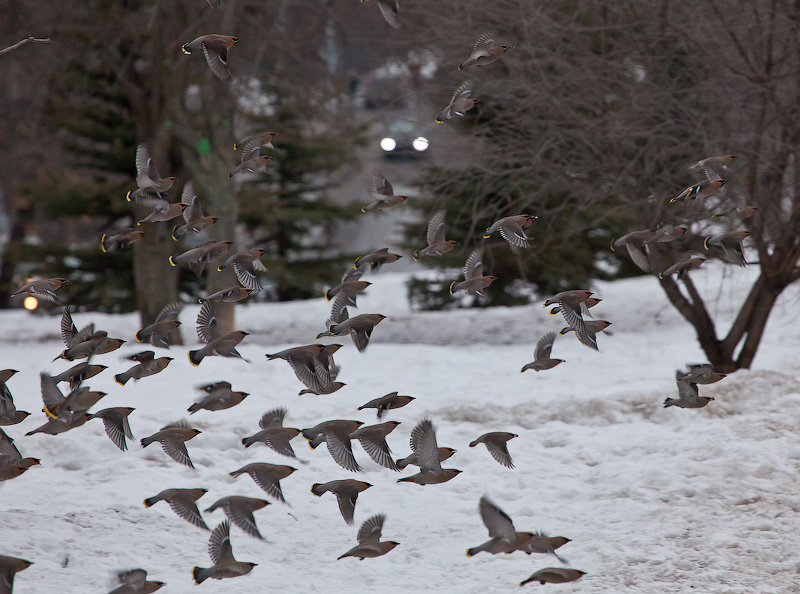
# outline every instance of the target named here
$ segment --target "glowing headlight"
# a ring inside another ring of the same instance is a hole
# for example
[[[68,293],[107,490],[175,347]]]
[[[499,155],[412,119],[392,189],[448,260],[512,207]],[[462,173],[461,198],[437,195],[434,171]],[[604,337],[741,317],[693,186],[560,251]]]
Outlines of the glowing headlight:
[[[380,142],[381,147],[384,151],[389,152],[393,151],[396,147],[397,142],[393,139],[388,137],[384,137]]]
[[[429,142],[425,137],[420,136],[416,138],[412,141],[412,145],[415,150],[420,151],[424,151],[428,148]]]

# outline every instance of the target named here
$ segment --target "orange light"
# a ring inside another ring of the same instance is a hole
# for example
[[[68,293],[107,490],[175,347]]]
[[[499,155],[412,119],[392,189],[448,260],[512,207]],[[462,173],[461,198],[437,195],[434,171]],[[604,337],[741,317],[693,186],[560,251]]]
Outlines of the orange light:
[[[28,296],[24,299],[23,304],[24,308],[30,311],[35,310],[38,306],[38,301],[36,297]]]

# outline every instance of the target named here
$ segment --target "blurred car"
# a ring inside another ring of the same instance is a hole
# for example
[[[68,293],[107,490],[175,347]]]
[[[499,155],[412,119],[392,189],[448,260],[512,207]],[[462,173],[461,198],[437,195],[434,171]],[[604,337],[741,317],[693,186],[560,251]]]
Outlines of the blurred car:
[[[425,156],[429,148],[429,143],[421,126],[410,121],[401,119],[392,121],[386,128],[384,135],[380,141],[380,145],[385,159],[418,159]]]

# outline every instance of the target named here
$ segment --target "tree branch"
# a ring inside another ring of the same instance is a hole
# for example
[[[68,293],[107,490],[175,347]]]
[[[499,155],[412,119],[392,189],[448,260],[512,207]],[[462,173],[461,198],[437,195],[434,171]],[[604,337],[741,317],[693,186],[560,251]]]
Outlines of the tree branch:
[[[51,40],[48,38],[41,38],[29,37],[1,50],[0,51],[0,55],[10,52],[19,48],[28,43],[32,42],[47,43],[51,43]]]

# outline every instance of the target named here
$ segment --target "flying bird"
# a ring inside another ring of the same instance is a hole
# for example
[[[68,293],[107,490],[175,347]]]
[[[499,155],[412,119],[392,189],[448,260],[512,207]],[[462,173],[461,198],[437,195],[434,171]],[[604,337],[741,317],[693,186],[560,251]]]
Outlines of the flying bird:
[[[529,239],[525,234],[524,230],[532,225],[538,218],[536,215],[520,214],[499,219],[488,228],[486,230],[483,235],[483,239],[488,239],[494,232],[499,230],[500,234],[509,244],[512,250],[515,254],[519,254],[520,248],[530,248]]]
[[[197,320],[197,334],[200,340],[206,344],[200,349],[188,351],[188,357],[193,366],[199,366],[205,357],[214,355],[231,358],[238,358],[247,362],[235,348],[249,333],[242,331],[235,331],[225,334],[220,330],[214,311],[212,302],[207,301],[202,304]]]
[[[446,210],[440,210],[431,218],[428,224],[426,237],[428,245],[424,249],[413,251],[413,258],[415,261],[427,256],[441,256],[451,251],[459,243],[452,240],[445,240],[445,220]]]
[[[194,468],[186,447],[185,442],[190,440],[203,432],[194,428],[187,421],[178,421],[164,426],[161,430],[141,440],[141,446],[145,448],[155,441],[160,443],[165,453],[178,463]]]
[[[507,50],[513,47],[506,44],[497,44],[494,40],[489,32],[483,32],[477,39],[473,47],[473,51],[468,59],[459,64],[458,69],[460,70],[471,65],[482,66],[492,63],[499,59]]]
[[[581,578],[586,572],[574,569],[561,567],[557,568],[550,567],[542,569],[534,573],[528,578],[520,583],[520,587],[532,581],[537,581],[542,585],[549,583],[565,583],[575,581]]]
[[[187,410],[191,415],[201,410],[217,411],[228,409],[241,403],[250,393],[239,391],[232,391],[230,382],[221,381],[199,386],[196,388],[203,393],[199,400],[192,404]]]
[[[244,447],[247,448],[256,443],[263,443],[268,447],[280,454],[289,457],[296,458],[296,455],[291,445],[290,441],[300,434],[300,430],[296,428],[284,427],[283,422],[288,411],[284,408],[277,408],[266,412],[261,418],[259,422],[260,431],[251,436],[246,437],[241,440]]]
[[[470,253],[465,264],[464,271],[465,281],[452,281],[449,291],[452,296],[459,291],[463,290],[469,295],[481,297],[485,297],[483,290],[499,277],[493,276],[484,276],[482,259],[484,250],[479,248]]]
[[[404,407],[415,399],[414,397],[402,395],[398,395],[398,392],[393,392],[376,399],[371,400],[357,409],[358,410],[362,410],[366,408],[373,408],[377,409],[377,418],[381,419],[382,415],[388,410]]]
[[[223,509],[226,516],[231,522],[248,534],[260,540],[264,540],[259,531],[253,513],[253,512],[263,508],[271,503],[262,499],[239,496],[228,496],[218,500],[204,511],[208,512],[212,512],[219,508]]]
[[[395,29],[400,29],[399,14],[399,5],[397,0],[376,0],[381,13],[388,24]],[[360,2],[370,1],[372,0],[360,0]]]
[[[410,446],[416,457],[415,463],[419,466],[420,470],[418,474],[400,479],[396,482],[413,482],[421,485],[436,484],[449,481],[463,471],[455,469],[442,469],[440,454],[437,443],[434,425],[430,419],[425,419],[413,428],[410,439]]]
[[[273,498],[285,503],[285,501],[279,481],[289,476],[297,470],[297,469],[290,466],[267,463],[250,463],[239,469],[229,473],[229,475],[235,478],[242,474],[248,474],[258,486]]]
[[[684,190],[676,196],[670,199],[670,203],[680,200],[690,201],[700,198],[705,198],[713,194],[722,188],[726,181],[725,179],[717,178],[719,179],[706,180],[693,185]]]
[[[316,449],[321,443],[325,442],[329,453],[336,463],[347,470],[358,472],[362,471],[352,452],[351,435],[364,423],[354,420],[333,420],[320,423],[314,427],[302,430],[302,434],[308,441],[311,448]]]
[[[557,332],[553,331],[542,336],[537,342],[534,353],[534,361],[523,366],[521,374],[530,368],[538,372],[550,369],[566,361],[559,359],[555,359],[551,358],[551,353],[552,347],[557,336]]]
[[[99,418],[103,421],[105,432],[111,440],[120,450],[127,451],[127,443],[126,438],[135,439],[130,428],[128,417],[135,409],[130,407],[112,407],[101,410],[94,414],[90,415],[89,419]]]
[[[200,513],[197,507],[196,501],[207,493],[207,489],[197,488],[192,489],[176,488],[163,490],[156,495],[143,500],[145,507],[150,508],[158,502],[163,501],[167,502],[170,507],[175,514],[192,524],[205,530],[209,530]]]
[[[446,106],[436,115],[435,122],[441,124],[448,120],[454,115],[463,117],[467,111],[475,107],[479,100],[471,96],[472,90],[472,82],[469,80],[465,80],[454,91],[447,106]]]
[[[748,265],[744,254],[743,241],[750,235],[749,231],[743,230],[741,231],[734,231],[716,234],[705,238],[704,243],[704,247],[707,251],[712,247],[720,248],[725,256],[725,260],[742,267]]]
[[[357,538],[358,544],[336,559],[338,560],[352,556],[362,560],[367,557],[372,558],[384,555],[401,543],[394,541],[387,541],[381,542],[382,530],[386,518],[385,514],[379,514],[371,517],[363,523],[357,534]]]
[[[203,53],[212,72],[216,77],[225,82],[232,83],[232,78],[228,68],[227,52],[234,45],[239,42],[239,38],[233,36],[214,34],[210,34],[201,36],[182,46],[183,53],[187,55],[199,50]]]
[[[213,564],[211,568],[193,567],[192,574],[197,585],[210,578],[219,579],[238,577],[250,573],[257,564],[250,562],[239,562],[234,558],[230,539],[230,523],[226,520],[217,526],[213,531],[209,540],[208,551]]]
[[[375,172],[372,177],[372,185],[367,190],[374,201],[362,207],[361,211],[366,212],[372,210],[383,210],[394,207],[406,201],[408,196],[394,194],[394,190],[390,182],[379,172]]]
[[[25,293],[37,299],[51,302],[57,305],[63,304],[63,300],[55,292],[65,284],[69,282],[66,278],[52,278],[50,279],[37,279],[26,283],[15,292],[10,295],[12,298],[18,295]]]
[[[107,594],[151,594],[167,584],[160,581],[147,581],[147,571],[143,569],[138,568],[136,569],[120,571],[115,574],[115,579],[120,585]]]
[[[183,189],[181,201],[184,224],[173,228],[171,236],[173,240],[177,241],[188,233],[199,233],[207,229],[217,222],[218,218],[210,216],[205,216],[199,198],[195,192],[192,180],[186,182]]]
[[[359,270],[363,273],[368,265],[372,272],[377,272],[385,264],[394,262],[403,257],[401,255],[390,253],[388,248],[381,248],[381,249],[357,258],[356,259],[353,266],[354,270]]]
[[[316,483],[311,487],[311,491],[315,496],[320,497],[327,492],[333,493],[336,497],[341,514],[343,518],[348,525],[352,525],[354,520],[355,505],[356,505],[358,494],[373,486],[369,483],[352,479],[346,479],[342,480],[336,480],[325,483]]]
[[[137,174],[136,181],[138,188],[134,191],[128,192],[126,196],[127,201],[146,199],[155,197],[161,200],[153,210],[157,209],[163,212],[169,210],[169,202],[163,199],[163,194],[171,189],[177,178],[173,176],[164,178],[161,177],[151,157],[147,148],[144,144],[140,144],[137,148],[135,160]]]
[[[126,358],[137,362],[138,363],[125,372],[115,375],[114,379],[117,384],[124,386],[131,379],[138,380],[142,378],[151,376],[161,372],[166,368],[174,358],[166,357],[154,358],[154,351],[142,351]]]
[[[138,342],[148,342],[154,346],[169,349],[169,334],[176,329],[180,324],[178,317],[183,308],[183,304],[176,302],[164,307],[158,314],[154,323],[144,327],[136,333],[135,337]]]
[[[511,457],[508,451],[507,442],[512,439],[519,436],[516,434],[505,432],[489,432],[480,436],[469,444],[469,447],[476,447],[478,444],[483,443],[493,458],[499,463],[506,468],[513,469],[514,465]]]

